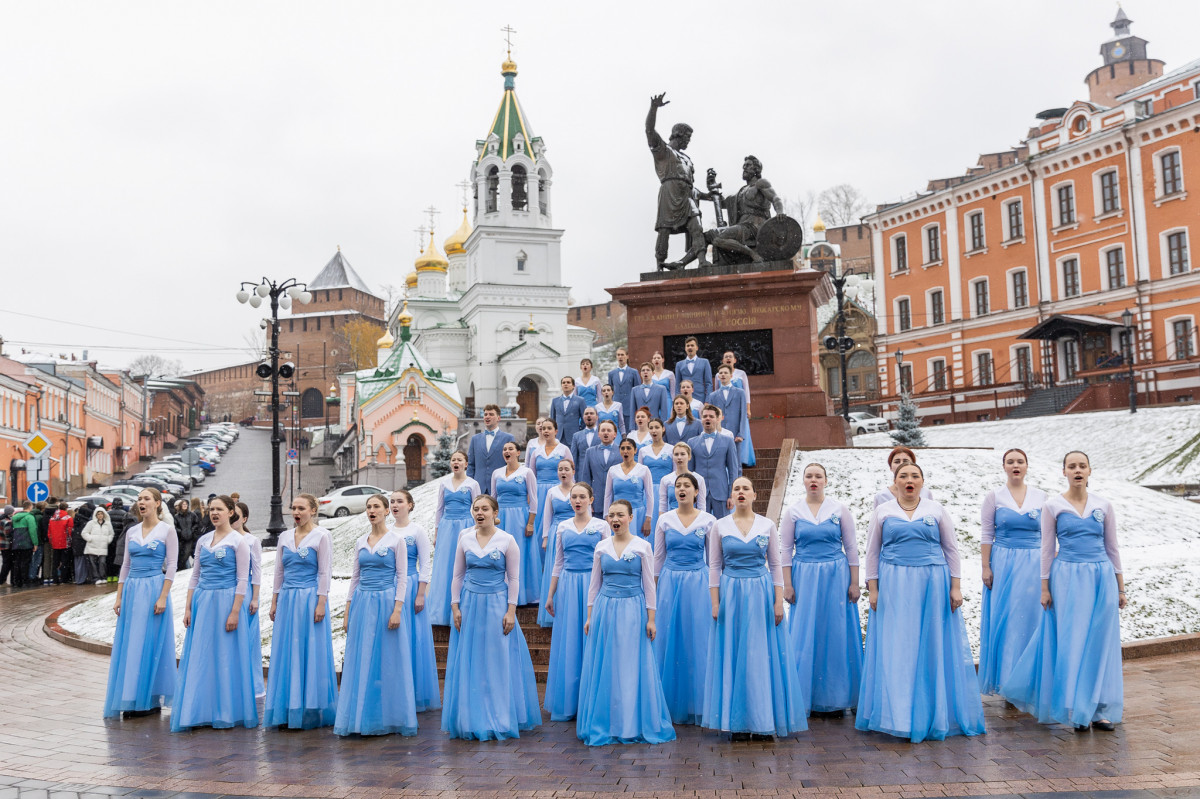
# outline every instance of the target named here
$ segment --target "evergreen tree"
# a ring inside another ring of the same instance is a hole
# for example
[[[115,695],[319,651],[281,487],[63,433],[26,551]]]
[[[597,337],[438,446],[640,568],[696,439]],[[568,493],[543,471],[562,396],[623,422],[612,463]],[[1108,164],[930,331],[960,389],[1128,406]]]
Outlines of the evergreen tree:
[[[925,446],[925,441],[916,412],[916,404],[911,400],[911,395],[905,392],[901,396],[895,428],[890,434],[895,444],[903,446],[914,447]]]
[[[445,475],[451,471],[450,464],[450,459],[454,451],[455,438],[445,430],[437,439],[437,446],[433,451],[430,466],[430,474],[435,479]]]

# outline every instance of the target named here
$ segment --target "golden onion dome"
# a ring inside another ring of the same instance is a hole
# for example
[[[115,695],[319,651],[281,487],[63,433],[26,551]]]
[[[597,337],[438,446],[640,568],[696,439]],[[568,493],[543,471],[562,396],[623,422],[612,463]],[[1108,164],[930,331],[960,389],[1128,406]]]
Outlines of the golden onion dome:
[[[407,303],[405,299],[401,313],[398,317],[398,322],[401,327],[411,327],[414,317],[408,312]]]
[[[407,288],[414,288],[417,286],[418,278],[417,272],[413,271],[407,275],[405,280],[405,284]]]
[[[395,342],[395,340],[389,331],[385,331],[384,335],[377,340],[376,344],[378,349],[391,349]]]
[[[517,73],[517,64],[509,58],[506,59],[501,66],[501,75],[507,75],[511,74],[515,76]]]
[[[446,255],[465,253],[465,243],[472,231],[467,216],[467,208],[463,208],[463,219],[461,224],[455,232],[444,241],[444,250]]]
[[[415,260],[415,268],[417,272],[432,271],[438,271],[445,272],[449,265],[448,261],[437,248],[433,236],[433,231],[430,231],[430,237],[428,246],[422,254]]]
[[[818,213],[817,219],[813,227],[813,231],[816,233],[822,233],[826,231],[826,226]]]

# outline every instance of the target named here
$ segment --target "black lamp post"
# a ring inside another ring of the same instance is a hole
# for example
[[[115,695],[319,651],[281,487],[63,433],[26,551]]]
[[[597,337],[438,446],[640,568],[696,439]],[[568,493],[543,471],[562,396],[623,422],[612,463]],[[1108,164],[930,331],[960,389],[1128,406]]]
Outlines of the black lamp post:
[[[841,414],[846,421],[850,421],[850,399],[848,394],[847,353],[855,347],[855,340],[846,334],[845,300],[848,295],[852,299],[857,295],[860,278],[857,274],[847,273],[839,274],[837,257],[834,249],[824,242],[818,242],[813,245],[809,255],[813,268],[826,273],[834,286],[837,308],[835,331],[836,335],[825,337],[823,343],[826,349],[838,352],[841,399]]]
[[[1131,310],[1125,309],[1121,316],[1125,331],[1125,355],[1128,368],[1129,392],[1129,405],[1131,413],[1137,413],[1137,390],[1134,369],[1134,359],[1133,318],[1134,314]]]
[[[274,282],[265,277],[259,283],[243,282],[236,296],[239,302],[258,309],[263,300],[269,298],[271,311],[271,340],[268,352],[270,360],[259,365],[255,372],[261,379],[271,379],[270,404],[272,415],[272,492],[269,518],[264,546],[269,548],[277,546],[279,533],[286,529],[283,519],[280,486],[281,481],[279,451],[283,439],[279,423],[280,401],[279,381],[281,377],[286,380],[294,374],[294,365],[290,363],[279,364],[280,353],[278,340],[279,330],[278,312],[281,307],[286,310],[291,307],[292,300],[307,305],[312,299],[311,293],[306,290],[306,285],[291,278],[281,282]]]

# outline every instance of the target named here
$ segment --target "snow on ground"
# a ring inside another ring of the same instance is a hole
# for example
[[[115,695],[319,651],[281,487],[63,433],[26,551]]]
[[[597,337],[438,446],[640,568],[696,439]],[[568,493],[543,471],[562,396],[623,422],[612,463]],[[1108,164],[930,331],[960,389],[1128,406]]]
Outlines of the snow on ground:
[[[1143,487],[1139,481],[1161,486],[1200,481],[1200,464],[1181,457],[1168,458],[1174,451],[1195,446],[1194,438],[1200,430],[1200,406],[1126,412],[1108,412],[923,428],[929,448],[917,452],[930,489],[955,520],[963,566],[964,614],[977,654],[982,585],[980,573],[980,509],[985,492],[1005,481],[999,465],[1002,452],[1009,447],[1023,448],[1031,460],[1028,481],[1052,494],[1066,489],[1061,472],[1062,457],[1072,448],[1088,452],[1093,466],[1091,490],[1108,498],[1115,508],[1129,606],[1122,613],[1122,636],[1127,641],[1200,631],[1200,561],[1195,552],[1200,539],[1200,505]],[[892,439],[886,434],[857,436],[854,449],[805,450],[796,454],[784,505],[803,499],[802,472],[805,463],[820,461],[830,473],[827,494],[846,503],[857,518],[860,552],[865,551],[866,528],[873,508],[873,496],[891,480],[884,460]],[[864,623],[867,603],[861,603]]]

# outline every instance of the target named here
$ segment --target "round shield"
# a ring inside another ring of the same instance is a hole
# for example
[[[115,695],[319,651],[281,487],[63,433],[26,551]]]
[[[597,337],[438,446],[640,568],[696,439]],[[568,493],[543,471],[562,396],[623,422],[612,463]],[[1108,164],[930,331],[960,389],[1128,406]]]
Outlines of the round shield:
[[[757,253],[766,260],[790,260],[800,249],[803,243],[803,229],[797,221],[787,215],[777,215],[766,221],[757,232]]]

